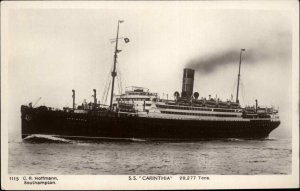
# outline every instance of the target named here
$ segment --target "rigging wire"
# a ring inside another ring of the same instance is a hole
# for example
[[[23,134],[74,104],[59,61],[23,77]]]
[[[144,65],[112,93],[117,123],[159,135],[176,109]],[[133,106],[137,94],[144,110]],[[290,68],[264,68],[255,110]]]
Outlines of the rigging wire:
[[[120,96],[122,94],[121,81],[119,75],[117,78],[118,86],[118,90]]]
[[[118,67],[116,67],[117,76],[116,77],[116,81],[118,86],[118,90],[119,94],[121,94],[120,91],[121,91],[120,84],[120,76],[118,75],[120,75]],[[116,65],[118,65],[118,61],[116,59]]]
[[[235,81],[235,82],[231,92],[232,92],[232,94],[233,96],[235,92],[236,93],[235,89],[237,88],[237,83],[238,79],[236,80]]]
[[[107,75],[106,82],[103,93],[102,92],[102,97],[101,102],[104,104],[106,104],[105,97],[108,97],[106,96],[109,91],[109,89],[111,81],[110,74],[110,70]]]
[[[122,75],[120,70],[119,72],[120,82],[121,94],[123,93],[123,88],[122,79]]]
[[[107,102],[107,99],[110,88],[112,79],[111,81],[110,79],[108,86],[108,91],[106,93],[105,99],[103,103],[104,104],[108,103]]]
[[[117,78],[119,90],[119,94],[122,94],[123,90],[122,82],[122,78],[120,70],[117,68],[118,76]]]
[[[111,66],[111,68],[109,72],[108,73],[106,83],[102,96],[102,100],[101,100],[104,105],[106,105],[107,101],[108,95],[111,89],[111,85],[112,81],[111,77],[111,73],[113,70],[113,66]],[[122,88],[120,82],[121,81],[119,76],[117,76],[121,74],[120,73],[117,67],[116,68],[118,75],[116,76],[116,80],[118,84],[119,92],[121,91],[122,93]]]
[[[107,79],[102,93],[101,103],[104,103],[104,100],[107,89],[108,85],[108,81]]]
[[[69,103],[68,101],[65,105],[65,107],[68,107]]]
[[[243,105],[245,105],[245,104],[246,100],[245,102],[244,89],[244,84],[241,82],[240,81],[241,87],[241,96]]]

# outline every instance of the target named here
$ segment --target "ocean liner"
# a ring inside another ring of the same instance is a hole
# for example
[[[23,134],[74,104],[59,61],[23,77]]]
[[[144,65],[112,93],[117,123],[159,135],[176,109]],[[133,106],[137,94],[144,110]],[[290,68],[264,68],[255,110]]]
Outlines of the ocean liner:
[[[163,99],[156,93],[150,91],[146,88],[132,86],[126,88],[125,93],[118,95],[114,95],[114,88],[115,78],[117,74],[116,70],[117,56],[120,51],[118,48],[118,40],[123,39],[129,43],[129,38],[119,38],[119,25],[124,21],[118,21],[117,34],[115,41],[114,61],[113,70],[111,74],[112,80],[110,104],[106,106],[97,102],[96,89],[94,89],[93,102],[89,104],[85,102],[80,105],[76,105],[75,101],[75,90],[72,90],[73,107],[66,107],[60,109],[43,106],[35,107],[31,103],[21,106],[22,136],[23,139],[29,136],[39,134],[70,139],[91,140],[99,140],[104,139],[115,140],[131,140],[136,139],[165,141],[163,140],[188,141],[210,139],[235,138],[254,139],[267,138],[271,131],[278,127],[280,123],[278,111],[272,107],[259,107],[257,100],[255,106],[241,107],[238,97],[239,91],[240,71],[242,60],[242,53],[246,49],[241,49],[240,56],[236,100],[233,99],[224,101],[218,98],[213,98],[210,96],[207,98],[199,98],[199,92],[193,92],[195,70],[187,68],[183,70],[182,92],[174,92],[174,99]]]

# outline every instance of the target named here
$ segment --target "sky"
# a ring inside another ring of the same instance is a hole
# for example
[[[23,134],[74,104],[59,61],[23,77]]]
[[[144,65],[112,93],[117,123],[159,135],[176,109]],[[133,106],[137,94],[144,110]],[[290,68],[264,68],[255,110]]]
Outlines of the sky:
[[[8,98],[8,124],[10,137],[20,137],[20,106],[31,102],[35,103],[39,97],[43,97],[35,106],[44,105],[61,108],[65,106],[72,106],[72,89],[76,89],[76,103],[81,104],[83,100],[92,101],[93,88],[97,89],[98,99],[101,103],[105,88],[109,82],[113,60],[114,44],[109,40],[116,37],[117,20],[125,20],[120,26],[120,36],[130,38],[130,43],[120,41],[117,67],[118,73],[123,89],[127,86],[139,86],[146,87],[162,96],[167,94],[170,99],[175,91],[181,91],[183,69],[186,67],[195,69],[194,91],[198,91],[201,97],[216,96],[223,100],[230,99],[232,94],[235,99],[240,48],[247,49],[242,55],[240,99],[242,105],[254,105],[257,98],[259,105],[278,107],[282,123],[270,136],[275,137],[291,137],[292,129],[292,77],[293,29],[294,25],[292,12],[285,7],[273,9],[269,7],[264,9],[263,6],[253,9],[238,6],[221,8],[217,5],[211,6],[205,6],[200,2],[131,2],[123,3],[99,2],[95,6],[71,8],[67,6],[38,8],[30,7],[25,9],[19,8],[8,9],[5,19],[7,23],[6,32],[7,47],[6,51],[7,65],[5,69],[7,73],[7,88],[5,92]],[[118,81],[114,92],[119,92]]]

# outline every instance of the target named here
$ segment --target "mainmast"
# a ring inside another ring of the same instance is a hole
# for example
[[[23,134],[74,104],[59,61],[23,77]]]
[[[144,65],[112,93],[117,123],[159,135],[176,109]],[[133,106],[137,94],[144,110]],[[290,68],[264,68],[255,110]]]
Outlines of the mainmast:
[[[240,75],[241,64],[242,60],[241,62],[242,56],[242,52],[246,50],[245,49],[241,49],[240,53],[239,68],[238,79],[237,90],[236,99],[236,103],[239,103],[238,95],[239,93],[239,89]]]
[[[111,93],[110,106],[110,110],[112,110],[113,109],[112,104],[113,99],[114,85],[115,78],[117,75],[116,69],[117,55],[118,51],[119,53],[118,49],[118,45],[119,31],[119,24],[125,22],[121,20],[118,20],[117,34],[116,38],[116,42],[114,56],[114,61],[113,70],[111,74],[112,76],[112,84]]]

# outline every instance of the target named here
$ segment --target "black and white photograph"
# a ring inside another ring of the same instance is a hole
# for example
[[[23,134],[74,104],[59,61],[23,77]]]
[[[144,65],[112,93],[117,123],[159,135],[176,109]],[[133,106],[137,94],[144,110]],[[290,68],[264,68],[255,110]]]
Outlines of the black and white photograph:
[[[6,189],[50,189],[216,189],[239,188],[299,188],[299,1],[81,1],[3,1],[1,6],[1,188]]]

